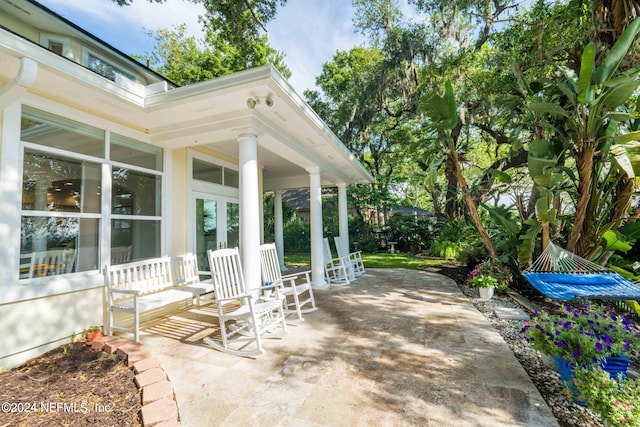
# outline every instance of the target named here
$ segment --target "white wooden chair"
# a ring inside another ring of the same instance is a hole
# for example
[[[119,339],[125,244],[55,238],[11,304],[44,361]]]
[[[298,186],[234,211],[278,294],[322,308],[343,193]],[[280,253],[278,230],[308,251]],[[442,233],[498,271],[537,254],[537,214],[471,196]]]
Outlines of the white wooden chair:
[[[238,248],[229,249],[211,250],[207,252],[213,281],[222,339],[222,344],[210,337],[204,338],[204,342],[219,350],[241,356],[256,356],[264,353],[262,342],[263,337],[277,337],[282,336],[275,331],[281,328],[281,333],[287,333],[283,306],[279,286],[275,285],[269,286],[275,293],[275,298],[264,298],[260,296],[256,296],[246,290],[239,255]],[[233,342],[235,347],[230,346],[230,337],[240,335]],[[245,348],[253,343],[257,346],[255,350]],[[227,321],[235,321],[234,325],[227,326]]]
[[[348,252],[347,248],[343,248],[342,239],[338,236],[334,236],[334,241],[338,255],[339,256],[345,258],[349,261],[354,276],[358,276],[362,275],[365,271],[361,251]]]
[[[260,246],[260,260],[263,284],[281,284],[280,291],[284,298],[283,302],[285,314],[297,314],[298,320],[303,321],[302,313],[309,313],[317,310],[311,284],[310,275],[311,271],[306,271],[295,274],[282,276],[281,272],[275,244],[272,243],[268,244],[264,244]],[[304,274],[305,278],[304,283],[296,284],[296,279]],[[308,294],[307,298],[303,300],[299,297],[306,292]],[[290,303],[286,297],[292,297],[294,302]],[[303,309],[301,308],[310,303],[310,308]]]
[[[332,255],[328,238],[324,238],[324,260],[325,276],[329,285],[336,287],[348,285],[350,283],[349,274],[349,264],[347,258],[341,257],[334,258]]]

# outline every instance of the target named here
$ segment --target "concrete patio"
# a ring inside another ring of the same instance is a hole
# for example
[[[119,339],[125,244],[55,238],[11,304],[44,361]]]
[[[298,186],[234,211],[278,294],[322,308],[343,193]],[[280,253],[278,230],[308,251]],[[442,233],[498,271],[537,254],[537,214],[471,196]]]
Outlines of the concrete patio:
[[[242,358],[217,351],[202,342],[202,337],[218,330],[215,305],[208,298],[202,307],[176,313],[143,328],[140,341],[159,359],[173,386],[182,426],[497,426],[558,426],[556,420],[541,396],[500,335],[462,293],[452,279],[433,273],[403,270],[370,270],[350,286],[314,292],[319,310],[305,316],[306,322],[289,326],[289,334],[281,339],[265,340],[266,353],[256,359]]]

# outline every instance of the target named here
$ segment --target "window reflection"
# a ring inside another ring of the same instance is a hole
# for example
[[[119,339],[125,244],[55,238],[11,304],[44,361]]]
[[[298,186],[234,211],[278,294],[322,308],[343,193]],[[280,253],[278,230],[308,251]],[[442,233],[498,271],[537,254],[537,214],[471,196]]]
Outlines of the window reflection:
[[[29,210],[63,212],[100,213],[100,168],[98,164],[76,160],[30,150],[25,150],[24,158],[23,177],[22,210]]]
[[[131,74],[126,72],[92,53],[88,53],[87,68],[103,76],[112,81],[116,81],[116,75],[122,76],[132,81],[137,81],[136,77]]]
[[[19,278],[24,279],[95,270],[110,260],[112,264],[160,256],[161,252],[161,202],[163,159],[163,149],[111,133],[111,161],[151,170],[149,174],[124,167],[114,167],[105,157],[106,150],[105,131],[85,124],[22,105],[21,138],[23,145],[20,262]],[[103,207],[102,170],[107,165],[112,166],[111,200]],[[99,248],[109,236],[101,235],[101,220],[104,216],[111,226],[110,253],[100,254]]]
[[[163,152],[161,148],[144,143],[112,133],[111,135],[110,156],[111,160],[152,170],[163,171]]]
[[[134,215],[161,216],[161,198],[160,194],[161,182],[161,177],[131,170],[124,168],[114,168],[113,173],[113,191],[112,214]]]
[[[68,217],[51,217],[23,216],[21,223],[21,255],[20,278],[29,278],[91,270],[96,269],[98,262],[98,242],[99,220]]]
[[[104,131],[84,124],[25,106],[23,106],[21,126],[21,140],[33,143],[100,158],[104,158],[105,136]]]
[[[239,188],[239,172],[235,170],[198,159],[194,158],[192,162],[192,166],[193,170],[192,175],[193,179],[204,181],[215,184],[219,184],[230,187]]]
[[[117,261],[113,263],[120,263],[148,258],[159,257],[161,252],[160,225],[160,221],[149,220],[120,219],[116,220],[112,220],[112,250],[116,249],[117,254],[112,254],[112,261]],[[126,252],[126,255],[120,254],[120,252]]]

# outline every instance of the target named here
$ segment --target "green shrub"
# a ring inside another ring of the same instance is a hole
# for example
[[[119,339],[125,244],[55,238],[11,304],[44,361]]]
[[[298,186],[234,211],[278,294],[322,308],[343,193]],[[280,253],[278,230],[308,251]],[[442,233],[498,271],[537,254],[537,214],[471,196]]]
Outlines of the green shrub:
[[[436,239],[431,246],[431,252],[433,256],[442,258],[453,259],[457,259],[466,247],[466,244],[461,242],[455,242],[447,240]]]
[[[579,399],[586,400],[587,406],[595,412],[599,413],[602,419],[606,421],[607,425],[613,427],[619,427],[640,426],[640,382],[635,379],[623,379],[620,375],[617,381],[611,378],[609,373],[597,368],[595,369],[575,369],[573,385],[578,389]]]

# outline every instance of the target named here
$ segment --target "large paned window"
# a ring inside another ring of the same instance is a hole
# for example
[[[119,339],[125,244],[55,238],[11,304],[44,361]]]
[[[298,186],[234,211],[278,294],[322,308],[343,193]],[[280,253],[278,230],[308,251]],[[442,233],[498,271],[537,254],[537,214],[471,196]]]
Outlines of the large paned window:
[[[109,135],[103,130],[55,115],[23,106],[21,136],[23,148],[22,181],[21,255],[19,278],[25,279],[95,270],[105,263],[118,263],[159,256],[161,252],[161,236],[162,150],[115,134]],[[102,222],[106,219],[111,229],[107,236],[101,234]],[[110,254],[100,254],[100,247],[112,247]],[[103,176],[105,170],[111,170],[110,176]]]

